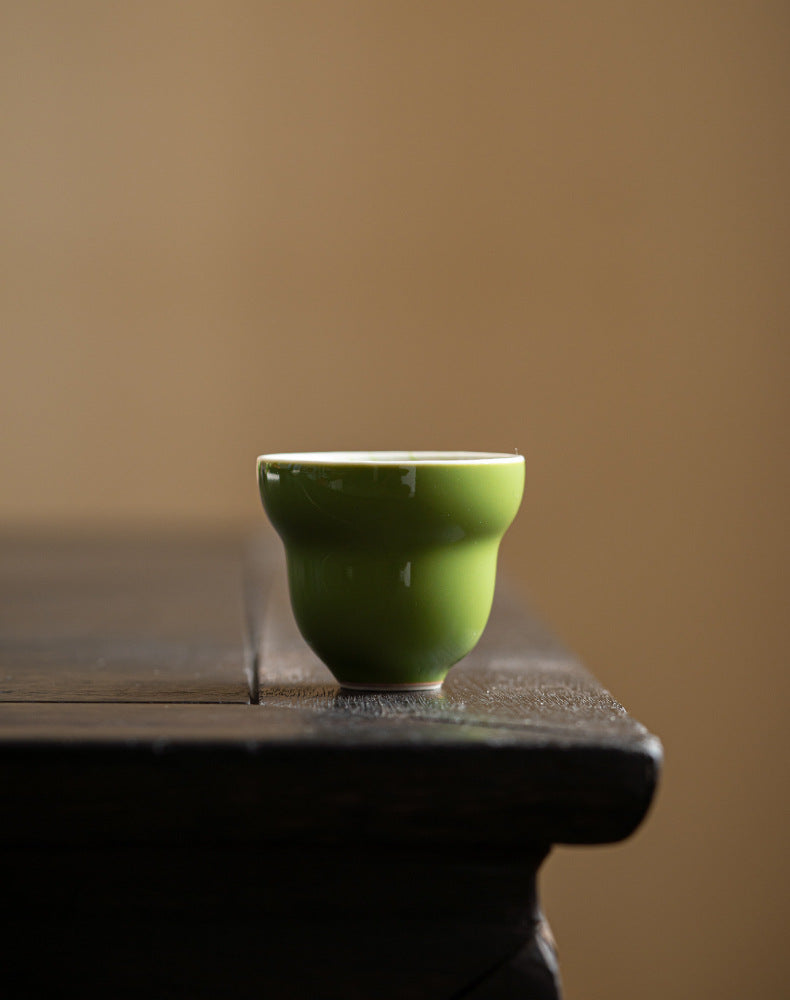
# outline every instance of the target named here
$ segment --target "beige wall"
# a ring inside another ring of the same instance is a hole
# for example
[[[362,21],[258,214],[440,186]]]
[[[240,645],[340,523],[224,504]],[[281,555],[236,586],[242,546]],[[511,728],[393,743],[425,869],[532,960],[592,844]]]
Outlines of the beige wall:
[[[549,620],[623,702],[666,741],[667,763],[662,790],[649,821],[633,840],[613,848],[558,851],[545,870],[543,895],[559,941],[569,999],[780,996],[787,980],[787,794],[788,412],[790,213],[790,17],[784,3],[270,3],[69,3],[0,0],[0,515],[6,525],[122,521],[261,521],[253,477],[254,457],[263,450],[369,447],[520,449],[529,460],[526,501],[502,551],[506,565]]]

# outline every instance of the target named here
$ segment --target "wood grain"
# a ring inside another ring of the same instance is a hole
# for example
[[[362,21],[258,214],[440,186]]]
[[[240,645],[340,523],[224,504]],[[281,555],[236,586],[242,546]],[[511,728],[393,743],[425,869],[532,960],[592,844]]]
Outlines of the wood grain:
[[[243,621],[240,539],[172,533],[105,537],[93,535],[71,537],[3,538],[0,542],[0,701],[35,702],[248,702],[253,669]]]

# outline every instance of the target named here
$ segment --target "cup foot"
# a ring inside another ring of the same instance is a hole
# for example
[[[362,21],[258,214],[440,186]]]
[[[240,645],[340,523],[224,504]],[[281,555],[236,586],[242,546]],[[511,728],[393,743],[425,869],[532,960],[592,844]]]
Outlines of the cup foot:
[[[346,690],[363,691],[386,692],[427,691],[438,690],[442,687],[442,681],[428,682],[396,683],[361,683],[340,681],[341,687]]]

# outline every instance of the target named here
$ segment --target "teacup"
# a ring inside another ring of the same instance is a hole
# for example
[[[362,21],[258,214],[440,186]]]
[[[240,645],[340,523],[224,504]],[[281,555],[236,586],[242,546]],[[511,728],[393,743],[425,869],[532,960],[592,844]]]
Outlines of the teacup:
[[[343,687],[376,690],[439,689],[450,667],[473,649],[487,624],[494,594],[497,556],[502,537],[516,515],[524,491],[525,459],[519,454],[460,452],[321,452],[261,455],[257,460],[258,482],[263,505],[286,550],[290,598],[296,622],[303,637]]]

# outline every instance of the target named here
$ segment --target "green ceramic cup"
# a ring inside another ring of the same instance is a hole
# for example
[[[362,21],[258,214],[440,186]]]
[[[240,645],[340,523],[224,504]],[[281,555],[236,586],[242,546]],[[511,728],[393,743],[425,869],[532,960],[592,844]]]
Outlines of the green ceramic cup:
[[[440,688],[449,668],[474,648],[486,625],[493,600],[498,549],[504,533],[516,515],[523,494],[525,471],[524,458],[516,454],[457,452],[334,452],[261,455],[256,463],[262,504],[285,546],[292,608],[302,636],[344,687],[380,690],[406,690]]]

